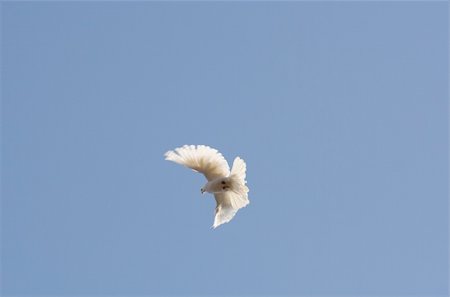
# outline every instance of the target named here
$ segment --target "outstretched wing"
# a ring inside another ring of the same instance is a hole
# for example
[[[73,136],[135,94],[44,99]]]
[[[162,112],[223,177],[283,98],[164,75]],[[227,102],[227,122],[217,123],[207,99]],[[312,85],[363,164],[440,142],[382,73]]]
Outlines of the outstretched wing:
[[[221,153],[211,147],[202,145],[184,145],[183,147],[177,148],[173,151],[169,151],[165,153],[165,159],[183,165],[196,171],[204,174],[208,181],[221,177],[229,176],[230,172],[229,165]]]
[[[239,158],[241,157],[236,157],[233,162],[231,173],[232,176],[238,178],[245,186],[246,182],[246,164],[243,159]]]

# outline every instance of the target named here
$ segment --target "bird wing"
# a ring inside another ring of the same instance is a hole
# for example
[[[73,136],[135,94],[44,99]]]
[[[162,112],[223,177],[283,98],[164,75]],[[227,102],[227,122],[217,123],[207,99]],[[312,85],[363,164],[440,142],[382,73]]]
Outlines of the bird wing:
[[[244,183],[242,184],[246,184],[246,164],[243,159],[239,158],[241,157],[236,157],[233,162],[232,170],[231,171],[231,175],[236,177]]]
[[[229,165],[221,153],[211,147],[203,145],[184,145],[183,147],[177,148],[173,151],[169,151],[165,153],[165,159],[185,166],[192,169],[197,172],[203,173],[209,182],[217,178],[228,176],[230,173]]]

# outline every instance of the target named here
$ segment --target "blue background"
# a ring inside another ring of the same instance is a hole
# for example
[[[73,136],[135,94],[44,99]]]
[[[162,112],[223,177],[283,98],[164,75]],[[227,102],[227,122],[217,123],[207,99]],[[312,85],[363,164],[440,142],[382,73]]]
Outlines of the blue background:
[[[447,296],[448,284],[448,2],[319,2],[236,2],[232,3],[178,2],[91,2],[3,2],[2,9],[2,294],[6,295],[149,295],[391,295]],[[206,144],[219,149],[230,162],[237,154],[247,161],[251,203],[229,223],[213,231],[214,198],[199,195],[204,177],[163,159],[164,152],[184,144]]]

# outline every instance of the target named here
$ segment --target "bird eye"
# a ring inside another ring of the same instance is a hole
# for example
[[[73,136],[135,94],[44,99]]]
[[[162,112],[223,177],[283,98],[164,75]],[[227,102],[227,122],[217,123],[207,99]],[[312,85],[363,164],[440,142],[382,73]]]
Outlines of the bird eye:
[[[227,183],[224,181],[222,181],[221,184],[225,185]]]

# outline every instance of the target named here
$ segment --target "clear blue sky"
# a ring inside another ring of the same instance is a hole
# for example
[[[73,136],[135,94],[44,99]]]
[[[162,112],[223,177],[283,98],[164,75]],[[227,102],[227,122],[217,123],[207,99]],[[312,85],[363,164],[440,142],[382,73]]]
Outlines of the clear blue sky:
[[[448,2],[281,2],[174,2],[168,3],[154,2],[3,2],[2,12],[2,295],[170,296],[253,295],[388,295],[447,296],[448,280]],[[219,149],[230,162],[237,154],[247,161],[251,205],[240,211],[232,222],[212,231],[215,199],[199,195],[204,178],[163,159],[164,152],[184,144],[206,144]]]

